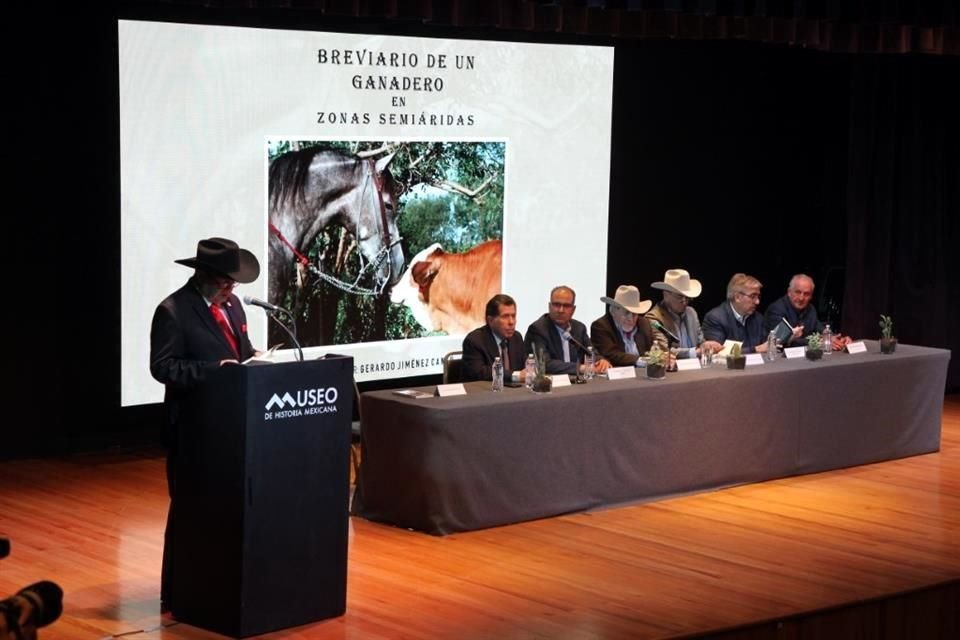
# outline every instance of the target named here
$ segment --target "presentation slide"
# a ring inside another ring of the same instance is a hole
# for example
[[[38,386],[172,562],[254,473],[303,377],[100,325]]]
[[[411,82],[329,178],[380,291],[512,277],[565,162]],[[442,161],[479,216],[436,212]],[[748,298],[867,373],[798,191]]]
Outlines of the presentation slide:
[[[234,291],[282,308],[272,319],[261,307],[245,304],[250,338],[259,350],[279,345],[279,359],[294,360],[293,340],[280,323],[294,331],[307,359],[331,353],[352,355],[358,382],[439,374],[443,354],[460,349],[464,333],[484,323],[483,305],[497,292],[515,297],[520,332],[547,310],[550,288],[564,283],[577,291],[576,317],[587,324],[604,313],[612,95],[614,53],[611,47],[368,35],[119,20],[119,57],[121,200],[121,405],[162,402],[163,388],[149,373],[150,322],[158,302],[186,283],[193,271],[173,261],[194,256],[200,239],[225,236],[254,253],[262,266],[259,279]]]

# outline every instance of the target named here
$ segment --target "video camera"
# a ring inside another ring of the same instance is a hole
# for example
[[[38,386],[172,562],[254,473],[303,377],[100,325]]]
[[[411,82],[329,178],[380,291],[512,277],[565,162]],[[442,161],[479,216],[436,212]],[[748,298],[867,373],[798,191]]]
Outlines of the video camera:
[[[34,640],[37,636],[37,629],[53,623],[62,613],[63,590],[51,581],[41,581],[22,589],[15,595],[0,601],[0,640]],[[0,538],[0,558],[6,557],[10,551],[10,542],[5,538]]]

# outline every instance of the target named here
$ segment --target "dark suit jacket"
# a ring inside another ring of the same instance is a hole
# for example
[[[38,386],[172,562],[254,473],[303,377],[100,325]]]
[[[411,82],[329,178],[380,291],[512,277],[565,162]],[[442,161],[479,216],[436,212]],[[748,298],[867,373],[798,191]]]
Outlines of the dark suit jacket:
[[[606,314],[592,323],[590,332],[593,345],[598,355],[606,359],[614,366],[628,366],[637,364],[638,356],[627,353],[625,349],[625,344],[620,332],[608,310]],[[637,330],[634,335],[634,340],[641,356],[647,352],[654,343],[652,330],[647,319],[642,316],[638,318]]]
[[[170,606],[170,586],[174,580],[173,575],[183,569],[174,567],[171,552],[171,541],[183,518],[178,505],[177,472],[181,439],[195,436],[188,421],[190,412],[183,409],[191,400],[193,390],[210,374],[218,369],[220,360],[238,358],[241,362],[255,354],[247,333],[246,317],[239,299],[232,294],[223,309],[237,339],[239,356],[235,353],[214,319],[206,302],[191,280],[160,303],[155,311],[151,328],[150,370],[154,378],[166,386],[165,403],[167,411],[167,422],[164,437],[168,449],[167,468],[168,490],[171,498],[165,537],[161,583],[161,600]]]
[[[764,321],[761,315],[756,312],[747,317],[744,326],[738,322],[728,301],[724,301],[705,315],[702,326],[704,338],[722,343],[727,339],[742,342],[742,350],[745,354],[754,352],[756,346],[765,342],[767,335]]]
[[[818,318],[817,312],[812,304],[807,306],[802,312],[798,312],[791,303],[788,296],[784,295],[769,306],[765,312],[764,317],[767,331],[775,329],[784,317],[793,326],[803,325],[803,333],[801,338],[788,340],[790,345],[805,345],[810,334],[822,332],[824,327]]]
[[[238,358],[215,321],[206,302],[192,282],[188,281],[185,285],[162,301],[155,310],[151,330],[150,370],[154,378],[166,386],[165,401],[170,412],[170,424],[177,423],[179,402],[209,374],[217,369],[222,359]],[[255,354],[247,333],[246,316],[240,301],[235,295],[231,295],[223,310],[237,338],[241,362]]]
[[[546,373],[551,374],[560,373],[577,374],[580,362],[584,359],[584,352],[571,340],[569,346],[571,362],[563,361],[563,341],[548,314],[543,314],[540,318],[528,327],[525,340],[526,353],[536,353],[536,346],[542,347],[546,351],[548,358]],[[576,320],[571,319],[570,326],[570,334],[585,347],[590,347],[591,343],[584,324]]]
[[[492,377],[492,366],[495,358],[500,356],[500,348],[496,343],[488,326],[484,325],[470,332],[464,339],[462,348],[463,352],[461,366],[463,381],[481,380],[490,381]],[[527,353],[524,349],[522,334],[517,330],[509,340],[510,372],[505,369],[504,377],[508,382],[514,371],[520,371],[524,369]]]

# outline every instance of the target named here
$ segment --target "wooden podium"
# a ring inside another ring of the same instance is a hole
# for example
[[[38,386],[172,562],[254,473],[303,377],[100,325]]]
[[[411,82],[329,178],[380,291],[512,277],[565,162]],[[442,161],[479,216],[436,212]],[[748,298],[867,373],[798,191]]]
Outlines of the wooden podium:
[[[172,534],[171,614],[179,621],[233,637],[245,637],[337,616],[345,613],[348,531],[349,456],[353,394],[353,359],[346,356],[311,361],[224,367],[206,381],[185,407],[177,454],[177,524]]]

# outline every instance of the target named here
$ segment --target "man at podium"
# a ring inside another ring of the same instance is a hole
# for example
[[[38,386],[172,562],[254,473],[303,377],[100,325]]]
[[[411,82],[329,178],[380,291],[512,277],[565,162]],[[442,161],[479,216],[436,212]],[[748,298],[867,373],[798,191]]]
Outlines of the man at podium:
[[[152,376],[166,387],[164,400],[167,412],[165,439],[168,450],[167,465],[168,488],[171,501],[166,528],[161,585],[161,610],[169,610],[169,590],[171,576],[176,569],[171,564],[170,543],[176,523],[176,505],[177,487],[175,471],[181,407],[193,389],[210,373],[223,365],[241,362],[257,353],[248,338],[246,316],[239,299],[232,293],[236,284],[256,281],[261,268],[256,257],[229,239],[215,237],[199,241],[195,256],[174,261],[195,270],[186,284],[163,300],[156,309],[152,320],[150,366]]]

